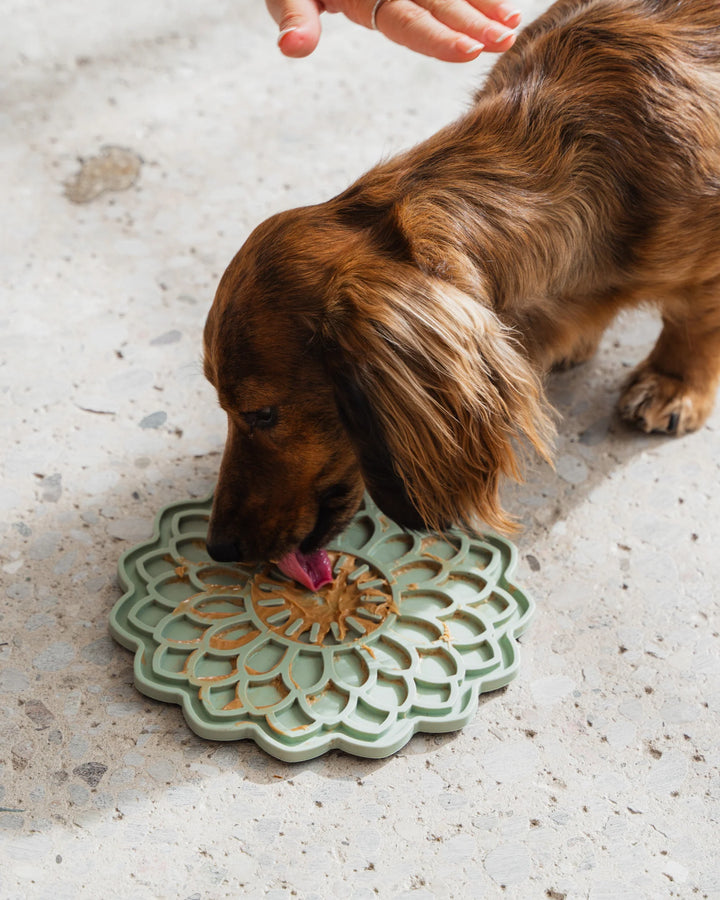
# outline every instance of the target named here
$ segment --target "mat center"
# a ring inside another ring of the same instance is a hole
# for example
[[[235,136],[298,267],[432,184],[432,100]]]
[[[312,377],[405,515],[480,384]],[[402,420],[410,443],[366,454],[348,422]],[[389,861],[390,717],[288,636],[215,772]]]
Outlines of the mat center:
[[[267,566],[254,575],[251,585],[251,599],[255,613],[269,630],[299,643],[320,645],[346,643],[364,640],[381,626],[391,614],[397,613],[392,588],[387,578],[375,565],[355,555],[344,553],[330,553],[334,576],[334,581],[313,593],[282,576],[272,566]]]

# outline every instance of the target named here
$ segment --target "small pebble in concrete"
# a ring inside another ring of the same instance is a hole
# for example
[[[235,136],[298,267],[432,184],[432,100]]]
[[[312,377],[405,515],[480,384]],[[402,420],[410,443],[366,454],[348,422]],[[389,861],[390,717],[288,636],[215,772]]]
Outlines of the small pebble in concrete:
[[[108,526],[108,533],[113,537],[122,540],[137,542],[149,539],[152,535],[153,529],[153,525],[151,520],[143,517],[129,517],[111,522]]]
[[[55,672],[60,671],[68,666],[74,659],[76,655],[76,650],[74,646],[66,642],[56,642],[50,645],[33,659],[33,664],[35,668],[45,672]]]
[[[73,769],[73,774],[79,777],[91,787],[96,787],[99,783],[104,775],[107,771],[107,766],[101,763],[95,762],[88,762]]]
[[[45,502],[57,503],[62,495],[62,475],[58,472],[44,478],[42,482],[42,500]]]
[[[89,791],[83,785],[77,784],[70,784],[68,787],[68,794],[71,802],[77,806],[83,806],[88,802],[89,796]]]
[[[601,443],[607,437],[610,425],[611,418],[608,416],[597,420],[579,434],[579,439],[580,443],[586,446],[595,446]]]
[[[163,411],[157,411],[143,418],[139,424],[142,429],[155,429],[160,427],[167,421],[167,413]]]
[[[47,532],[38,537],[30,546],[28,553],[29,558],[34,561],[38,562],[46,560],[56,553],[62,540],[62,535],[57,532]]]
[[[99,666],[106,666],[108,662],[117,652],[117,646],[110,637],[102,637],[83,647],[81,651],[81,657],[85,660]]]
[[[71,737],[67,746],[67,750],[70,756],[74,760],[78,760],[85,756],[88,752],[89,746],[88,741],[81,735],[76,734]]]
[[[569,483],[575,485],[580,484],[586,480],[589,474],[588,468],[583,460],[573,455],[565,453],[559,456],[556,462],[556,471],[560,478]]]
[[[530,688],[534,700],[540,706],[549,706],[561,700],[573,691],[575,687],[575,682],[570,678],[566,676],[549,676],[531,681]]]
[[[177,329],[171,330],[155,338],[150,341],[151,346],[157,346],[177,343],[182,339],[182,333]]]
[[[35,699],[31,699],[26,701],[23,707],[23,711],[38,728],[47,728],[55,719],[54,715],[45,705],[42,701]]]
[[[530,873],[530,859],[526,850],[514,844],[501,845],[490,852],[485,859],[485,868],[494,881],[503,886],[518,884],[527,878]]]
[[[26,690],[29,686],[29,680],[25,672],[12,668],[7,667],[0,671],[0,694],[5,693],[19,693]]]

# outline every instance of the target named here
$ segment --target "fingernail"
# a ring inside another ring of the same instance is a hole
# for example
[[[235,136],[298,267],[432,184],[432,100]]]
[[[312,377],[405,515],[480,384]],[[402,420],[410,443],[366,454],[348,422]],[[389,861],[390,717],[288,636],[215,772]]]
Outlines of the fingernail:
[[[286,35],[297,30],[297,26],[291,26],[281,30],[277,38],[277,43],[279,47],[283,39]]]
[[[501,22],[506,23],[515,18],[521,19],[522,15],[521,10],[517,9],[508,10],[508,7],[502,6],[499,9],[501,16]]]
[[[496,25],[491,25],[486,28],[484,34],[486,41],[496,44],[500,44],[506,40],[515,33],[512,29],[505,29]]]
[[[461,38],[456,42],[456,46],[459,51],[469,56],[479,52],[483,50],[485,46],[484,44],[472,40],[468,38]]]

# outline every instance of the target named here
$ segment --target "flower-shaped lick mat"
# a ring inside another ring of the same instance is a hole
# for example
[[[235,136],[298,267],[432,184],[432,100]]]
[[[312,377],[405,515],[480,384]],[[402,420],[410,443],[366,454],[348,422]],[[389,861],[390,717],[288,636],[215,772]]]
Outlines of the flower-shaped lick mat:
[[[314,593],[289,580],[271,565],[217,564],[208,557],[205,543],[212,499],[175,503],[159,512],[154,538],[123,554],[118,569],[127,591],[111,612],[110,627],[115,640],[135,651],[134,678],[139,690],[154,698],[180,704],[190,728],[204,738],[222,740],[251,738],[270,754],[287,762],[313,758],[334,747],[361,756],[379,758],[399,750],[415,732],[445,732],[461,728],[476,713],[478,694],[507,685],[518,671],[517,637],[527,627],[534,605],[509,579],[515,564],[515,551],[511,543],[496,536],[484,538],[454,532],[445,537],[406,533],[380,513],[368,498],[347,529],[329,547],[336,580]]]

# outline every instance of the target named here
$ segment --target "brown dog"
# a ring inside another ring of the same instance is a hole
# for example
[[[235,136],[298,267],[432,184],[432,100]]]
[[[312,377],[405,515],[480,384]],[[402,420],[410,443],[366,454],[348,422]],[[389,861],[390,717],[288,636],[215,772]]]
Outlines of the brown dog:
[[[545,457],[552,432],[540,379],[553,365],[580,362],[593,354],[602,332],[621,308],[649,301],[659,305],[665,326],[653,351],[635,370],[618,404],[621,415],[646,430],[681,434],[699,427],[711,411],[720,374],[720,8],[715,0],[562,0],[525,30],[495,67],[467,115],[420,146],[368,172],[348,190],[327,203],[279,214],[256,229],[223,276],[205,330],[205,370],[228,414],[229,429],[208,537],[211,555],[222,560],[280,559],[318,550],[349,521],[366,487],[385,513],[410,529],[482,521],[501,530],[511,524],[497,502],[499,477],[518,474],[517,446],[528,442]]]

